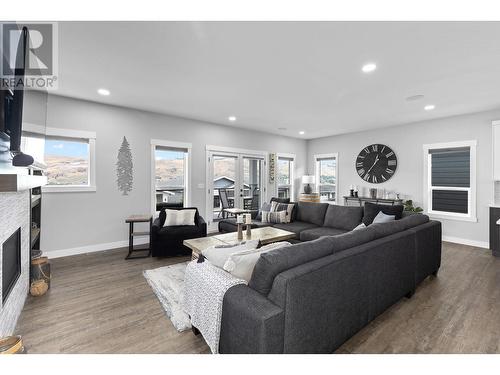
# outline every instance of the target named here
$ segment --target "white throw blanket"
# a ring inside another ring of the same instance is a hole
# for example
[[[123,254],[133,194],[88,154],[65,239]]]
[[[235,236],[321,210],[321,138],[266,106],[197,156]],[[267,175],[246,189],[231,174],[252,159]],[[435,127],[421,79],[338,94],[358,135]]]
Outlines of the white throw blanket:
[[[191,324],[198,329],[214,354],[218,353],[220,334],[223,299],[227,290],[233,286],[240,284],[247,284],[245,280],[236,278],[227,272],[213,265],[206,260],[201,263],[193,261],[188,264],[185,275],[185,308],[191,319]]]

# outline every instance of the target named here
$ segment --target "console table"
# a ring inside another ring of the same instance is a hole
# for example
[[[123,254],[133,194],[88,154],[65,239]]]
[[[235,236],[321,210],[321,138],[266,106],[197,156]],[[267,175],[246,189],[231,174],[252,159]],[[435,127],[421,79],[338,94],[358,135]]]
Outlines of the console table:
[[[358,197],[344,196],[344,204],[349,206],[349,202],[355,202],[359,204],[359,206],[364,206],[362,205],[366,202],[377,203],[395,205],[399,205],[403,203],[403,199],[388,199],[378,198],[362,197]]]

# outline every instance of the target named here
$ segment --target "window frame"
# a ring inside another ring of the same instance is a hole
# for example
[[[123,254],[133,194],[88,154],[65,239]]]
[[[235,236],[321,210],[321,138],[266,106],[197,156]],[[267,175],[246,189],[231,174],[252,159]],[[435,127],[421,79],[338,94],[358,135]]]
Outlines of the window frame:
[[[320,184],[320,174],[319,161],[326,159],[335,159],[336,162],[335,167],[335,176],[336,180],[335,187],[335,200],[333,201],[326,200],[321,200],[321,194],[320,197],[320,202],[323,203],[335,204],[339,205],[339,197],[338,193],[339,185],[339,175],[338,171],[339,161],[338,153],[329,153],[325,154],[318,154],[314,155],[314,167],[315,185],[315,189],[316,193],[320,194],[320,185],[332,185],[330,184]]]
[[[423,144],[423,199],[424,211],[429,217],[437,219],[446,219],[462,221],[477,222],[476,169],[477,140],[470,140],[468,141],[461,141],[441,143],[427,144]],[[470,188],[458,187],[432,186],[432,156],[429,151],[450,148],[469,148],[470,156]],[[432,190],[463,191],[468,191],[468,214],[432,210]]]
[[[161,147],[175,149],[187,149],[187,156],[184,160],[185,162],[184,185],[184,196],[183,207],[190,207],[191,201],[191,189],[190,185],[192,168],[191,167],[192,147],[191,143],[180,142],[167,140],[151,139],[151,183],[150,187],[151,195],[151,213],[156,216],[158,212],[156,208],[156,147]]]
[[[278,165],[279,159],[283,159],[287,160],[291,162],[290,167],[290,184],[279,184],[277,177],[276,179],[276,183],[275,192],[277,198],[279,194],[279,186],[289,186],[290,190],[290,201],[295,201],[295,174],[296,156],[295,154],[285,153],[277,153],[276,156],[277,163]]]
[[[96,177],[96,132],[52,127],[46,127],[34,124],[24,123],[23,126],[23,132],[38,134],[47,137],[55,138],[80,139],[88,141],[89,147],[89,181],[88,185],[46,185],[42,187],[42,193],[58,193],[81,192],[97,192]]]

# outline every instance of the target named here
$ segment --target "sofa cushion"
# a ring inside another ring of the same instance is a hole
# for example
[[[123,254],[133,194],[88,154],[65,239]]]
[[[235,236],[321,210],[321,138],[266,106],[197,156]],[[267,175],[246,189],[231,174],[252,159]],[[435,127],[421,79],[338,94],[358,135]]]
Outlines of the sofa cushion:
[[[331,237],[332,249],[332,254],[364,244],[375,239],[375,233],[372,229],[371,231],[366,228],[365,228],[354,231],[346,232],[346,233]]]
[[[407,229],[420,225],[424,224],[428,222],[429,222],[429,218],[427,215],[418,213],[414,213],[410,215],[404,215],[404,216],[400,221],[405,224],[405,229]]]
[[[308,229],[301,232],[300,233],[300,240],[303,241],[310,241],[319,238],[323,236],[335,236],[341,234],[346,233],[347,231],[343,229],[324,227],[317,227],[319,228]]]
[[[292,245],[267,252],[261,255],[254,268],[251,278],[249,282],[249,286],[263,295],[269,294],[276,276],[284,271],[297,266],[331,254],[331,239],[334,237],[323,237],[316,240]]]
[[[380,211],[387,215],[394,215],[396,220],[402,219],[403,205],[388,205],[376,204],[369,202],[365,202],[364,209],[364,215],[362,220],[367,226],[371,224],[376,216]]]
[[[318,226],[322,226],[324,222],[325,216],[326,211],[329,205],[328,203],[320,203],[302,202],[298,202],[297,221],[305,222],[314,224]]]
[[[297,234],[297,238],[299,238],[300,233],[305,230],[319,227],[317,225],[306,222],[296,221],[289,223],[274,224],[273,227],[293,232]]]
[[[375,239],[388,236],[398,232],[404,231],[406,228],[404,221],[399,220],[383,223],[374,223],[367,227],[367,231],[371,231],[375,235]]]
[[[363,207],[346,206],[332,205],[328,206],[326,212],[323,226],[327,227],[343,229],[347,231],[353,230],[357,226],[361,223],[363,215]]]
[[[198,226],[194,225],[187,225],[183,226],[166,226],[162,228],[158,231],[158,236],[168,236],[172,238],[190,238],[190,236],[196,236],[199,234],[199,230]]]

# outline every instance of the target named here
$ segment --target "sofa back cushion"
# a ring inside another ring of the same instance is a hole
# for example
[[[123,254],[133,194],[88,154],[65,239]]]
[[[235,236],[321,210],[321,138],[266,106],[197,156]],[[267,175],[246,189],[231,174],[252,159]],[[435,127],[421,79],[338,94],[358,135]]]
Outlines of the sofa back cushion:
[[[344,250],[364,244],[375,239],[375,232],[372,230],[368,230],[368,228],[364,228],[355,231],[351,231],[331,238],[332,246],[332,254],[334,254]]]
[[[415,227],[426,223],[429,222],[429,218],[427,215],[418,213],[414,213],[412,214],[408,214],[404,215],[402,219],[400,221],[405,224],[405,229],[407,229]]]
[[[314,224],[319,226],[323,226],[326,211],[329,205],[328,203],[320,203],[302,202],[298,202],[297,211],[297,220]]]
[[[360,224],[363,216],[363,207],[346,206],[332,205],[328,205],[325,217],[323,226],[347,230],[349,231],[353,229]]]
[[[295,244],[267,252],[261,255],[256,264],[249,282],[249,286],[263,295],[267,295],[271,290],[275,277],[282,272],[289,269],[297,266],[328,255],[332,254],[332,239],[335,237],[322,237],[316,240]]]
[[[366,230],[373,233],[375,239],[385,237],[405,230],[406,227],[403,221],[399,220],[389,221],[391,222],[381,223],[374,223],[368,226]]]
[[[380,211],[387,215],[394,215],[396,220],[398,220],[402,218],[403,209],[403,205],[389,205],[377,204],[369,202],[365,202],[364,207],[364,213],[362,221],[368,226],[372,223],[374,219]]]

